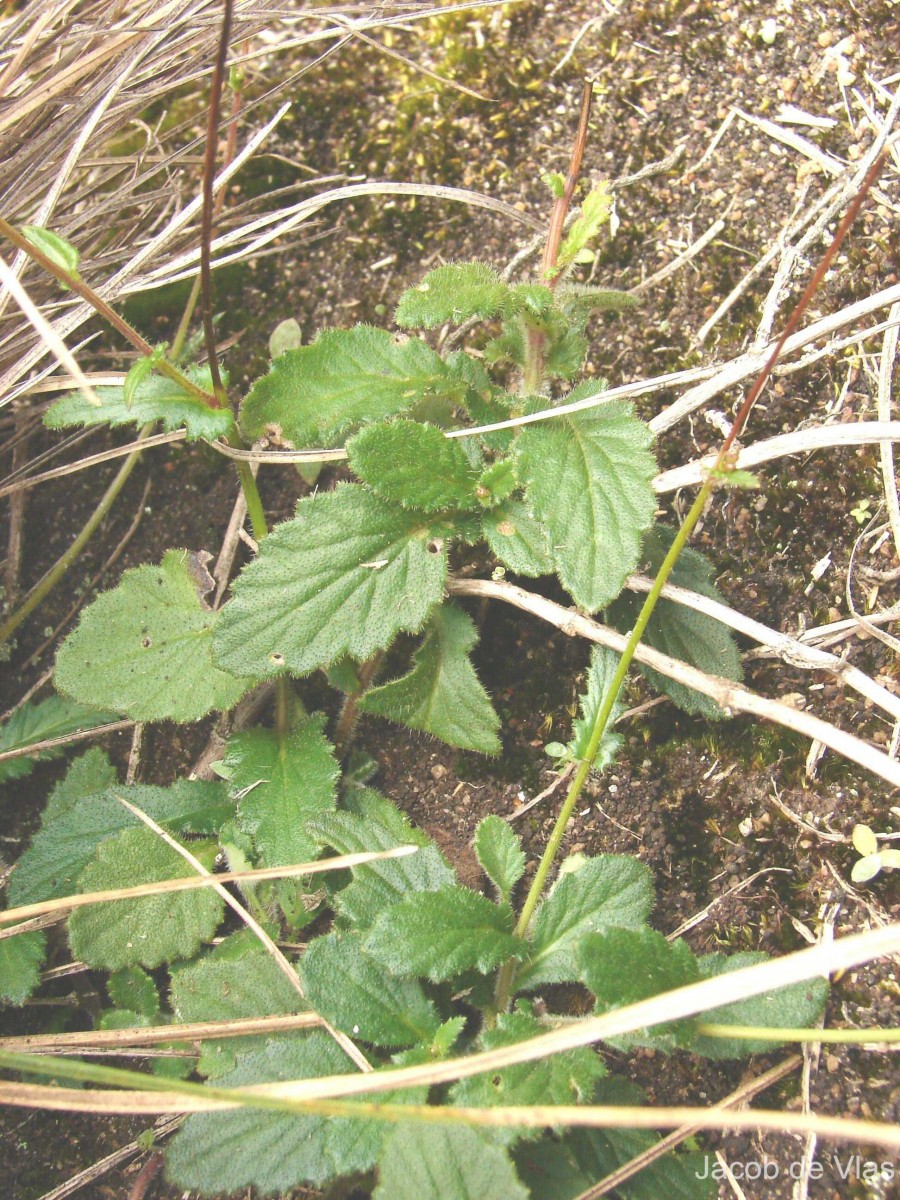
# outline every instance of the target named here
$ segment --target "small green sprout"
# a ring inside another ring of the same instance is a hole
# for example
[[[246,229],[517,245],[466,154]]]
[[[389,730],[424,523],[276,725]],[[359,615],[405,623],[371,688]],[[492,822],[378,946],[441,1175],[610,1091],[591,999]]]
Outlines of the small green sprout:
[[[850,514],[860,527],[865,524],[871,519],[872,514],[871,509],[871,501],[866,498],[858,501],[855,507],[850,510]]]
[[[862,857],[854,865],[851,872],[851,879],[856,883],[864,883],[876,877],[881,870],[891,870],[900,868],[900,849],[890,848],[879,850],[877,837],[869,826],[857,823],[853,828],[852,839],[853,846]]]

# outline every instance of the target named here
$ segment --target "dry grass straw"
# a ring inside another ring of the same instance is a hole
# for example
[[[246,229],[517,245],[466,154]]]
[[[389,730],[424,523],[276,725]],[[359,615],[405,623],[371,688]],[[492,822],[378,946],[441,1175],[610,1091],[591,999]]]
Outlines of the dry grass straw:
[[[815,977],[846,970],[900,950],[900,924],[845,937],[659,995],[610,1013],[573,1022],[514,1045],[432,1064],[382,1070],[365,1075],[343,1075],[258,1085],[226,1092],[191,1084],[167,1091],[167,1082],[147,1083],[143,1090],[106,1091],[62,1088],[12,1082],[0,1084],[0,1101],[13,1105],[99,1113],[176,1113],[210,1111],[246,1106],[338,1116],[361,1115],[390,1120],[417,1120],[432,1123],[463,1122],[479,1126],[536,1127],[560,1126],[670,1128],[691,1125],[697,1128],[773,1130],[783,1132],[814,1132],[822,1136],[900,1148],[900,1129],[890,1124],[761,1109],[737,1113],[720,1108],[661,1108],[545,1106],[479,1109],[341,1104],[349,1097],[381,1095],[406,1087],[438,1085],[528,1062],[699,1013]],[[122,1083],[141,1077],[118,1075]]]
[[[670,678],[711,698],[730,714],[745,713],[780,725],[814,741],[819,741],[844,757],[859,764],[895,787],[900,787],[900,762],[856,736],[809,713],[777,700],[772,700],[728,679],[707,674],[642,643],[635,652],[635,660]],[[451,594],[500,600],[540,618],[570,636],[579,636],[620,653],[624,650],[628,638],[606,626],[575,611],[505,581],[477,579],[451,579],[447,586]]]
[[[59,913],[67,913],[76,908],[94,904],[196,890],[211,887],[217,890],[227,883],[254,885],[261,882],[310,874],[348,869],[378,860],[402,857],[415,852],[415,846],[403,846],[384,851],[340,856],[298,864],[231,872],[190,876],[137,885],[132,887],[77,894],[0,911],[0,925],[28,921],[36,917]],[[0,939],[19,933],[17,928],[0,930]],[[118,797],[133,812],[134,807]]]
[[[13,224],[46,225],[79,247],[84,278],[108,301],[157,284],[173,274],[168,263],[189,261],[198,239],[198,209],[188,203],[199,187],[202,113],[222,13],[218,0],[52,0],[32,0],[21,11],[0,20],[0,214]],[[236,6],[230,63],[242,63],[248,76],[242,115],[273,110],[298,77],[321,60],[320,46],[335,47],[364,36],[376,53],[385,49],[367,35],[383,26],[413,22],[448,9],[426,4],[404,6],[402,15],[366,14],[339,5],[323,8],[297,0],[248,0]],[[20,383],[48,352],[46,342],[0,290],[0,406],[33,385]],[[92,316],[91,307],[61,297],[58,288],[17,255],[10,267],[17,277],[27,270],[28,290],[61,341]],[[258,251],[249,233],[231,232],[238,259]],[[250,139],[254,150],[287,109]],[[229,173],[220,173],[219,187],[247,160],[247,145]],[[491,7],[500,0],[476,0],[459,8]],[[225,214],[221,223],[226,236],[238,216]],[[158,111],[155,127],[147,123],[146,114]],[[298,187],[328,182],[302,179]],[[137,276],[144,262],[153,272]]]

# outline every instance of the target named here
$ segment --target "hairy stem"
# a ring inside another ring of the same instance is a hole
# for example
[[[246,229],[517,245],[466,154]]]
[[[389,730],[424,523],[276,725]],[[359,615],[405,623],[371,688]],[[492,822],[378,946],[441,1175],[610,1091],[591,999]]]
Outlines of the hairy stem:
[[[276,731],[280,740],[286,737],[290,729],[290,703],[291,695],[289,679],[285,676],[280,676],[276,681],[275,689],[276,699]]]
[[[254,536],[257,542],[261,542],[267,535],[268,527],[263,506],[256,479],[249,463],[245,462],[236,462],[238,476],[246,501]],[[229,443],[237,448],[241,447],[239,441],[236,437]]]
[[[544,371],[544,354],[546,339],[544,332],[531,323],[526,319],[522,320],[525,356],[522,380],[522,395],[526,397],[539,395],[543,385]]]
[[[357,721],[360,701],[370,686],[383,660],[384,656],[382,652],[378,652],[359,667],[358,674],[360,685],[358,690],[346,696],[335,729],[334,741],[337,757],[343,757],[348,751],[353,738]]]

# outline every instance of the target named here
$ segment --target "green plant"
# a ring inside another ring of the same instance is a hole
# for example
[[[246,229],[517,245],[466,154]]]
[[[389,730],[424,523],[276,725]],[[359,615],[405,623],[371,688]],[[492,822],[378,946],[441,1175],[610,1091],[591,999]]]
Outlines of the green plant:
[[[864,824],[856,824],[852,832],[852,841],[854,847],[861,857],[854,865],[851,872],[851,878],[855,883],[867,882],[875,877],[883,870],[889,871],[900,868],[900,851],[889,847],[879,851],[877,837],[870,827]]]
[[[602,399],[603,383],[589,380],[554,398],[580,371],[591,311],[630,306],[630,296],[572,284],[570,275],[610,211],[605,187],[590,191],[565,241],[561,229],[577,170],[568,179],[557,181],[556,236],[539,281],[512,285],[483,262],[440,266],[400,298],[395,320],[404,329],[427,330],[446,323],[495,322],[481,358],[459,350],[441,356],[418,336],[401,341],[374,327],[324,331],[313,344],[282,353],[231,414],[215,371],[180,372],[153,350],[123,386],[63,398],[47,414],[51,427],[105,423],[184,425],[190,437],[252,442],[268,432],[288,444],[327,449],[346,441],[351,480],[301,500],[295,517],[268,531],[257,508],[258,555],[242,571],[220,611],[207,604],[212,582],[199,555],[172,548],[158,566],[139,566],[91,605],[58,654],[55,683],[75,703],[111,710],[138,721],[192,721],[232,707],[250,690],[276,680],[276,722],[230,736],[217,782],[181,781],[167,788],[117,784],[110,763],[96,750],[78,759],[51,795],[40,829],[12,875],[9,900],[16,907],[63,901],[72,894],[160,883],[211,868],[221,855],[233,870],[308,863],[329,849],[341,854],[414,846],[415,854],[357,866],[319,886],[311,868],[294,878],[241,883],[242,902],[263,935],[312,933],[302,957],[285,971],[249,932],[224,925],[224,897],[212,889],[76,906],[67,920],[73,954],[108,977],[100,1030],[165,1025],[193,1022],[311,1013],[327,1027],[270,1038],[202,1040],[199,1055],[154,1059],[154,1071],[177,1077],[196,1071],[218,1088],[349,1073],[348,1039],[361,1043],[372,1068],[431,1063],[460,1050],[498,1050],[528,1039],[564,1017],[542,993],[560,983],[581,984],[601,1014],[748,964],[747,955],[695,957],[684,941],[669,942],[647,924],[654,897],[648,869],[624,856],[572,857],[546,885],[570,809],[587,774],[616,753],[607,726],[628,661],[595,649],[579,719],[561,756],[579,765],[562,817],[523,905],[516,904],[527,861],[516,834],[496,815],[480,822],[474,845],[492,895],[462,886],[440,852],[390,802],[341,767],[320,712],[307,713],[291,681],[320,670],[343,694],[342,749],[358,713],[383,716],[466,749],[496,754],[500,722],[469,658],[478,635],[473,620],[444,593],[459,548],[525,576],[555,575],[577,605],[710,672],[739,677],[737,648],[718,622],[657,599],[667,577],[714,599],[710,565],[654,518],[651,432],[628,405]],[[587,1131],[539,1135],[516,1127],[482,1132],[356,1118],[241,1110],[191,1115],[168,1150],[168,1170],[179,1185],[213,1193],[253,1185],[267,1192],[377,1174],[375,1197],[573,1197],[655,1139],[648,1134]],[[581,1048],[532,1064],[510,1066],[438,1090],[410,1089],[399,1100],[412,1106],[570,1105],[637,1101],[592,1050]],[[706,1014],[711,1026],[809,1026],[821,1015],[827,985],[816,980]],[[731,1057],[770,1043],[711,1035],[689,1017],[610,1040],[612,1045]],[[0,940],[0,991],[20,1004],[37,985],[46,934],[30,929]],[[710,1195],[695,1157],[687,1153],[654,1165],[620,1189],[621,1195]],[[406,674],[376,683],[382,660],[401,632],[422,637]],[[657,575],[656,592],[638,613],[621,593],[626,579],[642,562]],[[706,697],[657,675],[654,681],[687,711],[722,716]],[[556,404],[554,420],[515,424]]]

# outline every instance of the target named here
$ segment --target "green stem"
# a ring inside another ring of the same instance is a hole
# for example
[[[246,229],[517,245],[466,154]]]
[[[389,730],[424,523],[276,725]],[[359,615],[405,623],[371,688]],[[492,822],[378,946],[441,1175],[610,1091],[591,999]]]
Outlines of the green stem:
[[[352,742],[358,718],[359,703],[371,686],[384,658],[384,652],[378,651],[357,670],[359,685],[358,690],[346,696],[334,731],[334,743],[337,756],[342,759],[347,755]]]
[[[263,506],[256,479],[249,463],[238,460],[236,464],[238,477],[246,500],[254,536],[257,542],[261,542],[268,534],[268,527]],[[230,444],[236,448],[242,447],[240,442],[235,436],[234,440],[229,439]]]
[[[790,316],[779,338],[742,404],[710,470],[685,520],[675,537],[648,593],[622,655],[616,672],[599,711],[585,755],[573,779],[523,906],[515,931],[520,938],[526,934],[573,812],[597,754],[622,684],[661,594],[681,553],[705,509],[717,478],[727,473],[729,452],[746,423],[751,410],[767,381],[787,339],[796,327],[844,240],[854,219],[886,160],[883,154],[871,166],[861,186],[840,223],[833,239]],[[496,1011],[503,1011],[507,1006],[514,984],[515,963],[509,962],[499,972],[495,997]],[[586,91],[585,103],[589,105],[589,96]]]
[[[599,710],[585,754],[573,778],[523,905],[515,930],[516,937],[525,937],[566,832],[567,827],[598,752],[617,698],[638,646],[645,632],[663,588],[668,581],[679,556],[704,510],[713,486],[712,474],[702,486],[683,524],[676,535],[647,596],[621,657],[612,681]],[[495,1007],[497,1012],[506,1010],[514,983],[515,963],[507,962],[499,973],[495,995]]]
[[[680,554],[705,509],[713,484],[711,477],[702,486],[684,522],[678,532],[655,578],[630,635],[609,688],[600,707],[586,752],[575,774],[523,907],[516,929],[517,936],[524,936],[533,915],[555,857],[563,839],[567,825],[595,760],[621,687],[664,587],[668,581]]]
[[[0,645],[4,644],[28,616],[38,607],[80,555],[95,531],[107,515],[140,458],[143,449],[135,449],[125,460],[89,519],[68,549],[35,586],[21,605],[0,628]],[[148,423],[142,427],[137,440],[148,437],[153,427],[153,423]]]
[[[544,370],[544,354],[546,339],[545,334],[525,319],[522,319],[522,329],[524,345],[524,360],[522,382],[522,393],[525,397],[539,395],[543,386]]]
[[[200,294],[200,279],[198,275],[193,282],[192,288],[184,309],[170,349],[171,359],[176,363],[179,359],[184,347],[190,325]]]
[[[276,681],[276,732],[280,740],[286,737],[290,729],[290,702],[291,696],[289,679],[285,676],[280,676]]]

